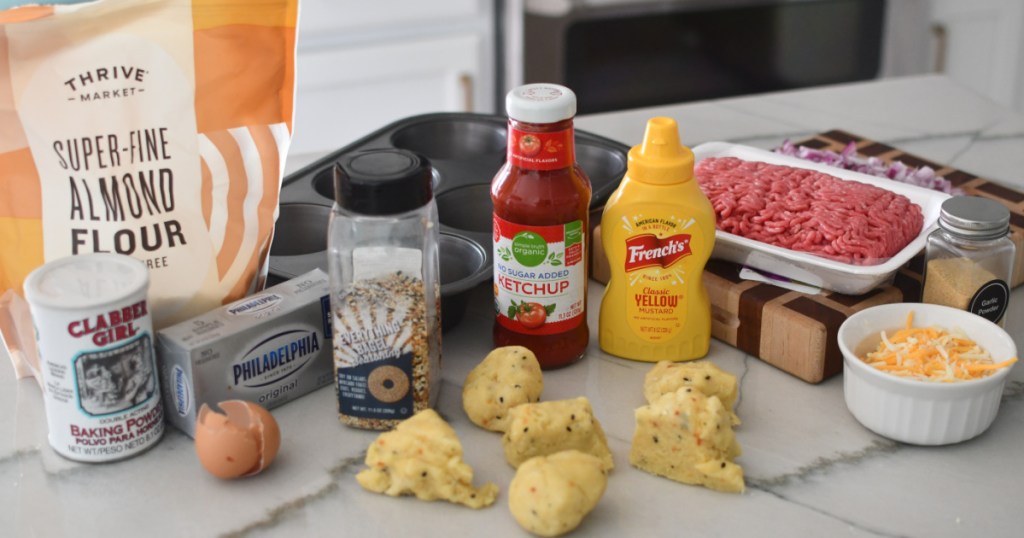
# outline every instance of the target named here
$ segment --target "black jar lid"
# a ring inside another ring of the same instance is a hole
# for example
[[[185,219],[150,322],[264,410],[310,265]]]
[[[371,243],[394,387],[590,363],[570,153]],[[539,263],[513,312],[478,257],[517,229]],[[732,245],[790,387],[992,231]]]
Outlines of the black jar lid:
[[[411,151],[399,149],[381,149],[356,152],[344,156],[335,163],[334,172],[335,201],[339,206],[352,212],[367,215],[393,215],[417,209],[429,203],[433,197],[431,165],[425,157]]]
[[[993,200],[975,196],[955,196],[944,201],[941,206],[939,220],[939,226],[955,235],[969,239],[982,240],[996,239],[1005,236],[1009,231],[1010,212],[1005,206]]]

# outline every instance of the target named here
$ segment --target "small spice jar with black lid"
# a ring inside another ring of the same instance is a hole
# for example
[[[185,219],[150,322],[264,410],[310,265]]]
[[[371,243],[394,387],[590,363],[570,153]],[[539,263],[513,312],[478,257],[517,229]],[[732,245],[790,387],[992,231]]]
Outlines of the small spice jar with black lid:
[[[406,150],[381,149],[351,153],[341,157],[334,167],[335,201],[329,222],[328,263],[330,278],[334,362],[340,422],[359,428],[384,430],[436,403],[440,381],[441,342],[438,222],[431,165],[425,157]]]
[[[1008,305],[1015,253],[1015,245],[1009,237],[1009,210],[1000,203],[983,197],[967,196],[955,196],[942,203],[937,229],[930,234],[927,240],[923,295],[922,302],[950,306],[972,312],[1002,326]]]

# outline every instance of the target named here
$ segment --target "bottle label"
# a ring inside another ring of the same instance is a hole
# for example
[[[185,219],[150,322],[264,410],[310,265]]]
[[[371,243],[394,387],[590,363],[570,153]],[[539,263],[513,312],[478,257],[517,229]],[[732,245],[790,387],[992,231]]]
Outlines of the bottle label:
[[[693,218],[657,217],[635,215],[622,223],[626,231],[624,264],[626,295],[626,319],[629,326],[638,338],[651,342],[665,341],[678,333],[686,324],[687,281],[691,278],[700,278],[699,271],[691,272],[686,261],[696,250],[704,247],[700,243],[702,236],[694,226],[696,222]]]
[[[586,233],[581,219],[555,226],[527,226],[510,222],[494,215],[494,287],[497,322],[507,329],[524,334],[543,335],[558,334],[574,329],[583,321],[586,289]]]
[[[967,310],[988,320],[998,324],[1001,322],[1008,306],[1010,289],[1006,282],[998,279],[994,279],[981,286],[969,301]]]
[[[555,132],[531,132],[510,128],[510,136],[507,151],[507,159],[512,166],[533,170],[551,170],[565,168],[572,166],[574,161],[574,151],[573,147],[574,133],[572,128]]]
[[[679,234],[661,239],[654,234],[647,233],[626,238],[626,255],[624,271],[629,272],[649,267],[669,268],[684,257],[693,253],[690,247],[691,236],[687,234]]]
[[[423,255],[419,249],[392,247],[364,247],[353,250],[353,283],[336,294],[332,324],[337,395],[340,413],[347,423],[367,426],[351,419],[401,420],[413,415],[418,401],[417,388],[423,385],[430,362],[429,337],[424,297],[426,290],[422,275]]]

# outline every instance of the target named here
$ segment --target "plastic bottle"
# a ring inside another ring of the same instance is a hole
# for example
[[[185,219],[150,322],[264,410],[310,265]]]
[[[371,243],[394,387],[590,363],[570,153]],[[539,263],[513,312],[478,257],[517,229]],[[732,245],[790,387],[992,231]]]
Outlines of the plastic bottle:
[[[383,149],[346,154],[334,167],[335,201],[329,222],[328,263],[330,277],[334,359],[340,421],[346,425],[370,429],[389,429],[402,420],[435,404],[440,384],[441,340],[437,207],[432,192],[431,166],[424,157],[405,150]]]
[[[589,208],[592,192],[589,179],[575,161],[573,119],[576,108],[575,94],[567,88],[552,84],[530,84],[513,89],[507,96],[506,106],[509,117],[507,162],[498,172],[492,182],[495,307],[496,312],[493,336],[495,346],[521,345],[533,351],[542,367],[547,369],[565,366],[582,358],[589,342],[587,319],[587,267]]]
[[[942,204],[937,228],[927,239],[923,294],[922,301],[967,310],[1003,326],[1010,297],[1010,286],[1015,256],[1015,246],[1009,235],[1010,212],[1005,206],[991,199],[972,196],[958,196],[947,199]]]
[[[680,144],[677,123],[671,118],[657,117],[648,120],[643,143],[629,150],[627,174],[607,203],[601,221],[602,242],[610,265],[611,277],[603,295],[600,313],[599,342],[605,352],[625,358],[653,362],[664,360],[681,361],[703,357],[708,352],[711,329],[710,304],[702,279],[703,269],[712,251],[715,235],[715,217],[712,206],[693,178],[694,157],[691,151]]]

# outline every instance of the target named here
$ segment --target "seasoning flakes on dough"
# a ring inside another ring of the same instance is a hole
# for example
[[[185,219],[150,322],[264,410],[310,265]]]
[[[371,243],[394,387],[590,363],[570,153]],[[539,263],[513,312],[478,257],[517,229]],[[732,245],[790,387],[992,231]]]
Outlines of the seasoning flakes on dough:
[[[426,409],[399,423],[394,430],[380,434],[368,449],[365,461],[368,468],[357,474],[356,479],[362,487],[368,490],[392,496],[413,495],[422,500],[435,500],[440,499],[474,508],[481,508],[493,504],[498,494],[498,486],[490,482],[479,488],[472,487],[473,469],[462,460],[463,449],[454,429],[432,409]]]
[[[519,466],[509,486],[509,508],[516,521],[526,530],[536,535],[549,537],[562,535],[576,529],[587,515],[594,509],[604,493],[607,483],[607,471],[601,458],[575,450],[567,450],[550,455],[531,458]]]
[[[603,429],[593,413],[591,405],[585,396],[573,399],[523,404],[510,409],[510,421],[502,440],[507,461],[514,467],[533,457],[551,454],[565,450],[574,449],[599,457],[608,471],[614,467],[613,459]]]
[[[463,407],[467,415],[474,424],[491,431],[504,432],[509,421],[509,410],[521,404],[539,401],[543,388],[543,378],[540,365],[534,353],[526,347],[518,346],[505,346],[494,349],[468,374],[463,387]]]
[[[735,376],[721,369],[710,360],[680,362],[660,361],[646,374],[644,382],[644,395],[648,403],[653,403],[663,394],[673,392],[683,387],[692,387],[708,396],[717,396],[729,411],[734,426],[740,424],[740,420],[732,410],[738,398],[738,384]]]
[[[744,488],[742,468],[733,461],[742,452],[733,432],[730,413],[717,396],[708,396],[692,387],[684,387],[673,392],[664,394],[652,403],[635,410],[636,426],[630,454],[630,463],[638,469],[684,483],[703,486],[722,492],[742,492]]]

